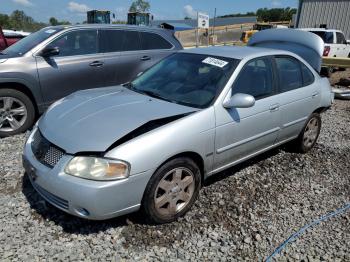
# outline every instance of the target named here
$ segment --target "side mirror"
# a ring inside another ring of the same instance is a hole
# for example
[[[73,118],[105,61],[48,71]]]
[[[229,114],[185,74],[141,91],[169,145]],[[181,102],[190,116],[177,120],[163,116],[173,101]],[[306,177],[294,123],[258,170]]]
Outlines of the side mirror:
[[[247,108],[251,107],[255,105],[255,99],[253,96],[246,94],[238,93],[234,95],[227,101],[222,105],[227,109],[236,108]]]
[[[58,55],[60,52],[59,48],[57,47],[52,47],[48,46],[46,47],[42,50],[40,55],[43,57],[50,57]]]

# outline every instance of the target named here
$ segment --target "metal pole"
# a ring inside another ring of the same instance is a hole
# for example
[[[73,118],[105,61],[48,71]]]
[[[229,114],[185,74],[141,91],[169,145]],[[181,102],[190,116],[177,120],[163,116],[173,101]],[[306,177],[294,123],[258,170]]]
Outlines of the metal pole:
[[[217,10],[215,7],[214,13],[213,28],[212,32],[212,36],[213,40],[212,39],[212,44],[215,45],[214,41],[215,33],[216,19],[216,10]]]
[[[197,11],[197,22],[196,37],[196,47],[200,46],[199,45],[199,31],[198,24],[199,14]]]

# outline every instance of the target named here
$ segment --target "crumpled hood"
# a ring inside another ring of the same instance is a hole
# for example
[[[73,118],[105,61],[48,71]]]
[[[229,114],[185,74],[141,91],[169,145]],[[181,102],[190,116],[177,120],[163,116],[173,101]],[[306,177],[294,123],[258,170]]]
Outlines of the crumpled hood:
[[[80,152],[104,152],[115,142],[132,131],[141,126],[149,121],[192,112],[196,111],[197,109],[180,105],[149,97],[132,91],[121,86],[114,87],[102,88],[80,91],[54,103],[39,121],[39,128],[44,137],[57,146],[63,149],[68,153],[73,154]]]

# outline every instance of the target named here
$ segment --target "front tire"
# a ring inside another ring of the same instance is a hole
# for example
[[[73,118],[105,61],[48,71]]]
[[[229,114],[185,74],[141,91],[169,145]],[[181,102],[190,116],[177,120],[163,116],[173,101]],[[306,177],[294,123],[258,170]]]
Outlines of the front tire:
[[[312,149],[316,143],[321,129],[321,124],[322,124],[320,115],[317,113],[313,113],[308,119],[302,131],[299,135],[297,139],[293,141],[292,142],[291,144],[295,152],[306,153]]]
[[[200,170],[195,162],[189,158],[181,157],[169,161],[158,169],[151,178],[146,188],[142,202],[142,208],[148,219],[151,223],[159,224],[172,222],[183,215],[191,208],[198,196],[201,184],[201,175]]]
[[[35,109],[33,104],[29,97],[23,93],[19,91],[11,89],[0,89],[0,137],[5,137],[18,134],[23,132],[32,126],[35,120]]]

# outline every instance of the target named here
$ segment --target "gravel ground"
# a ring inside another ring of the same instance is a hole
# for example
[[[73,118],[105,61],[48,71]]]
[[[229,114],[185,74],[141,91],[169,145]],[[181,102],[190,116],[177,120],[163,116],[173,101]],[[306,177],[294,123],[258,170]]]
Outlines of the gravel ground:
[[[147,225],[138,213],[103,222],[86,221],[66,214],[46,203],[32,188],[21,166],[21,155],[24,139],[23,135],[0,140],[0,261],[33,261],[96,260],[127,261],[131,260],[172,261],[194,260],[215,261],[255,261],[265,259],[286,239],[305,225],[327,213],[341,207],[350,202],[350,101],[336,101],[332,109],[322,115],[323,126],[318,143],[310,153],[302,155],[288,152],[282,148],[276,149],[235,168],[225,171],[209,181],[202,190],[199,198],[192,210],[183,218],[176,222],[160,226]],[[295,241],[289,244],[276,259],[280,261],[350,261],[350,210],[347,212],[330,219],[308,230]]]

